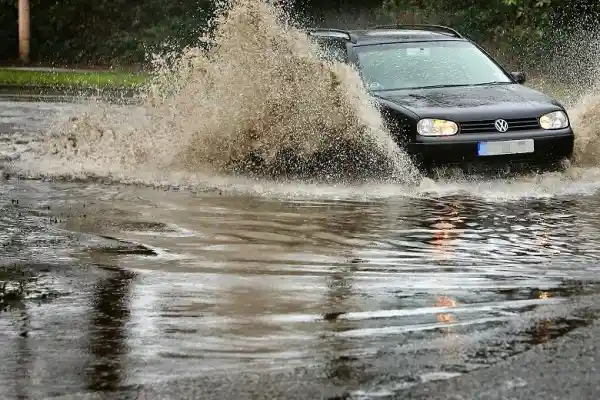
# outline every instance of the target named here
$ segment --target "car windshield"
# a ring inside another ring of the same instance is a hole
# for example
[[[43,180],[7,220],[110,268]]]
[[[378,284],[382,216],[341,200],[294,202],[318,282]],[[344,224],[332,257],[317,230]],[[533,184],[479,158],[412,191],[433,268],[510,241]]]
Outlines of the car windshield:
[[[447,86],[458,86],[512,83],[511,79],[488,57],[477,47],[470,42],[462,41],[433,41],[431,42],[418,42],[368,45],[356,47],[360,72],[368,88],[374,91]]]

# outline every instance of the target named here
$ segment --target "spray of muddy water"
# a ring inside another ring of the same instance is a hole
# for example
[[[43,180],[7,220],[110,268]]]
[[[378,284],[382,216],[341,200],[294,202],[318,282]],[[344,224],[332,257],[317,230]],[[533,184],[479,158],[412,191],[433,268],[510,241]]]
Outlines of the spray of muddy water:
[[[264,175],[279,178],[290,178],[295,188],[300,182],[294,178],[318,178],[362,175],[377,181],[382,177],[391,178],[391,182],[422,183],[422,190],[444,191],[446,186],[457,187],[453,182],[441,181],[435,184],[423,181],[406,155],[399,150],[385,130],[379,113],[371,103],[356,71],[345,65],[322,61],[318,50],[301,30],[295,28],[283,9],[259,0],[233,0],[217,15],[213,35],[201,39],[210,43],[209,51],[193,47],[171,57],[156,58],[153,79],[140,96],[141,107],[125,109],[97,102],[86,111],[70,119],[63,117],[37,146],[11,166],[18,175],[34,178],[91,179],[100,177],[118,181],[171,186],[227,186],[229,181],[235,186],[247,187],[249,176]],[[597,60],[594,56],[581,63],[578,56],[594,54],[593,48],[582,48],[582,40],[563,40],[562,59],[554,70],[579,76],[585,64],[587,82],[577,86],[586,88],[568,107],[577,135],[574,167],[563,178],[596,179],[598,173],[581,175],[581,171],[598,170],[600,157],[600,96],[597,90]],[[462,190],[470,192],[497,190],[461,185]],[[402,184],[394,193],[403,194],[406,186]],[[591,41],[587,33],[585,43],[600,43],[600,39]],[[564,185],[562,177],[557,184]]]
[[[189,48],[175,57],[155,58],[153,80],[142,93],[142,105],[134,111],[98,104],[88,111],[56,126],[34,152],[35,158],[22,159],[16,166],[31,176],[86,178],[92,176],[149,183],[160,181],[178,185],[201,181],[203,176],[244,174],[274,177],[317,178],[325,176],[348,177],[367,174],[405,183],[418,181],[418,173],[406,155],[398,149],[385,129],[377,109],[372,105],[356,71],[346,65],[322,61],[319,49],[301,29],[296,29],[283,9],[259,0],[232,0],[218,15],[214,32],[202,39],[210,42],[209,50]]]
[[[552,39],[554,43],[546,66],[549,85],[543,84],[533,86],[558,98],[567,108],[576,135],[572,173],[582,168],[591,169],[596,169],[600,167],[600,29],[596,27],[594,23],[598,16],[591,15],[581,18],[578,26],[565,26],[556,30]]]
[[[574,165],[580,167],[600,167],[600,92],[586,94],[573,109],[570,110],[570,114],[576,134],[575,150],[574,157]]]

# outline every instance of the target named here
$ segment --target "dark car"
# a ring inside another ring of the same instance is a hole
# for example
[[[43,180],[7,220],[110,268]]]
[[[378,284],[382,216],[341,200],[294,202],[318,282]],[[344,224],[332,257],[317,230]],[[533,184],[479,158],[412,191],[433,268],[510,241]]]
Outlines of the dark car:
[[[510,73],[481,47],[451,28],[433,25],[394,25],[362,30],[310,29],[308,34],[320,44],[328,58],[355,65],[370,93],[376,99],[387,126],[395,141],[409,153],[420,167],[427,169],[440,166],[477,167],[522,167],[547,170],[561,168],[571,160],[574,146],[574,135],[566,110],[559,102],[540,92],[525,86],[525,74],[516,72]]]

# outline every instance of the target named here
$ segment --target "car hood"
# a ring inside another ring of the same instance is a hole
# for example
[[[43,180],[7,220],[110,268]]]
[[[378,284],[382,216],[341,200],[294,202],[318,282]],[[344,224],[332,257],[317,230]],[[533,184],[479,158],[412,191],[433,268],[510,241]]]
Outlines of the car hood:
[[[470,86],[418,89],[402,90],[382,92],[373,92],[376,99],[395,104],[409,110],[421,118],[433,117],[451,119],[457,121],[482,120],[500,118],[522,118],[537,117],[543,113],[562,109],[560,104],[545,94],[519,84],[504,84],[500,85]]]

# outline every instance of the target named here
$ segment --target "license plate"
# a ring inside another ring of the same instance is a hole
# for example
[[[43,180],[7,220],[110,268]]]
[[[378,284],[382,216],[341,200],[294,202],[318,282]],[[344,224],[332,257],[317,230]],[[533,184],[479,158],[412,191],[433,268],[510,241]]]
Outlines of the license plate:
[[[534,139],[523,139],[521,140],[501,141],[479,142],[478,145],[478,156],[491,156],[498,155],[517,154],[530,153],[534,152]]]

